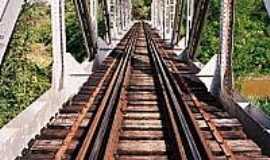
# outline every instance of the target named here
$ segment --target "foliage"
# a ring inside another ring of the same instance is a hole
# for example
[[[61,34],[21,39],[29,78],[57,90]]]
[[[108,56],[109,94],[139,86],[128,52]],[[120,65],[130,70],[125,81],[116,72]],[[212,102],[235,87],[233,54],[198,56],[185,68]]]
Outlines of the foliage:
[[[104,7],[105,7],[103,3],[98,3],[97,12],[97,18],[98,32],[98,36],[104,39],[106,38],[106,21],[104,13]]]
[[[236,6],[236,12],[235,35],[235,48],[233,58],[234,62],[234,72],[237,77],[245,75],[262,74],[270,74],[270,38],[269,34],[270,20],[265,9],[262,0],[238,0]],[[208,18],[208,22],[202,37],[201,48],[199,59],[205,62],[214,54],[219,52],[219,16],[220,4],[220,0],[212,0],[211,3],[210,10]]]
[[[134,19],[150,19],[150,11],[151,1],[149,0],[132,0],[133,9],[132,12]]]
[[[260,106],[264,112],[265,111],[269,116],[270,114],[270,99],[259,99],[255,101],[256,105]]]
[[[270,74],[270,34],[269,30],[270,26],[270,20],[264,7],[263,0],[237,0],[236,5],[235,36],[233,60],[234,73],[236,77],[236,85],[237,89],[241,89],[242,82],[241,81],[242,77],[264,75]],[[212,0],[211,3],[209,13],[207,20],[207,24],[204,30],[202,37],[199,59],[204,63],[208,61],[213,55],[219,52],[219,32],[220,24],[219,19],[220,11],[220,0]],[[270,104],[269,99],[250,99],[256,104],[260,106],[266,112],[270,113]]]
[[[81,62],[87,57],[87,53],[85,48],[83,34],[81,29],[73,0],[66,0],[65,15],[66,25],[66,29],[67,47],[67,52],[71,53],[77,61]]]
[[[50,15],[50,8],[44,4],[39,3],[37,4],[27,4],[25,5],[17,23],[8,51],[1,67],[0,76],[0,127],[1,127],[23,110],[45,91],[50,87],[51,63],[51,38]],[[38,60],[40,56],[46,58],[47,63]]]

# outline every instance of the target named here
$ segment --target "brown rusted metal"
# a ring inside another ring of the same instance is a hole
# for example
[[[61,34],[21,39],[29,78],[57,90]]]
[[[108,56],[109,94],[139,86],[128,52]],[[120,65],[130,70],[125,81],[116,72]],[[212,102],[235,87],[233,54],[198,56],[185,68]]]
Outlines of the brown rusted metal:
[[[172,50],[168,50],[164,49],[165,45],[159,36],[148,28],[144,31],[141,24],[128,34],[120,44],[126,47],[122,47],[118,46],[116,52],[107,58],[104,63],[89,79],[80,90],[78,94],[73,97],[72,100],[63,107],[56,116],[33,142],[27,154],[23,154],[23,159],[89,159],[89,153],[96,151],[92,147],[94,142],[99,139],[98,132],[104,119],[112,120],[106,127],[106,136],[98,144],[101,149],[97,151],[99,157],[95,158],[113,159],[189,159],[189,152],[183,133],[180,129],[180,121],[176,119],[178,113],[174,106],[176,105],[172,97],[169,93],[177,97],[177,103],[179,103],[192,133],[192,137],[199,147],[201,155],[208,157],[203,159],[262,159],[269,160],[269,158],[261,153],[261,149],[250,139],[246,135],[241,124],[236,118],[232,117],[223,109],[224,107],[215,97],[211,96],[200,80],[195,76],[197,70],[192,63],[184,63],[178,60]],[[103,117],[104,113],[108,110],[107,101],[112,99],[108,94],[116,88],[114,81],[120,77],[123,78],[120,85],[114,105],[109,106],[116,109],[111,114],[111,119]],[[126,65],[122,65],[124,53],[131,53],[131,60],[126,60]],[[124,66],[126,66],[119,75],[117,71]],[[173,88],[168,87],[168,81]],[[127,40],[132,38],[132,42]],[[165,73],[160,69],[164,69]]]
[[[220,48],[221,52],[220,58],[221,80],[221,90],[225,92],[229,93],[231,92],[233,87],[232,72],[232,62],[233,44],[234,20],[235,0],[222,0],[221,20]]]
[[[76,158],[78,160],[83,160],[87,158],[87,155],[89,151],[89,148],[95,139],[94,138],[98,125],[103,118],[102,117],[104,112],[105,112],[107,105],[107,103],[110,99],[111,93],[112,92],[119,77],[121,72],[125,72],[126,71],[121,71],[124,64],[127,60],[129,56],[127,55],[125,55],[120,61],[119,65],[116,70],[115,73],[118,73],[119,71],[119,74],[114,74],[109,86],[105,94],[100,106],[99,106],[94,119],[86,135],[78,154]],[[128,47],[133,45],[132,42],[132,38],[130,38],[131,40],[128,40],[128,44],[125,50],[125,51],[127,54],[131,54]],[[134,36],[134,26],[132,32],[132,36]],[[112,106],[107,106],[109,107],[114,107]],[[102,143],[98,144],[101,145],[102,145]],[[99,157],[94,157],[97,158]]]
[[[178,122],[178,126],[185,125],[188,127],[182,126],[180,130],[183,133],[182,138],[184,135],[186,143],[185,152],[189,152],[189,157],[192,157],[196,159],[203,159],[207,157],[207,159],[213,159],[211,154],[209,153],[207,148],[203,141],[199,132],[194,132],[198,134],[195,135],[191,133],[190,128],[191,127],[196,130],[196,126],[194,123],[192,126],[187,123],[187,117],[189,118],[193,118],[192,116],[188,115],[187,116],[183,110],[184,109],[177,109],[177,104],[173,107],[170,108],[174,108],[176,113],[179,118]],[[152,41],[152,43],[148,44],[153,46],[150,46],[154,48],[153,53],[154,52],[155,49],[158,55],[156,57],[160,56],[163,58],[165,58],[161,56],[166,56],[162,46],[156,41],[159,37],[157,34],[153,34],[149,29],[148,34],[149,39],[150,43]],[[179,89],[175,90],[170,93],[171,94],[177,94],[176,91],[179,92]],[[167,76],[170,77],[170,73],[167,72]],[[170,83],[174,84],[174,82],[170,80]],[[171,117],[169,118],[173,119],[175,118]],[[176,88],[177,86],[172,85]],[[179,103],[182,105],[181,102]],[[176,103],[176,102],[177,101],[173,102]],[[166,65],[165,68],[166,70]],[[182,93],[177,93],[180,94]],[[198,140],[199,137],[199,142]]]
[[[33,144],[31,142],[29,149],[23,153],[23,157],[28,157],[25,159],[35,159],[35,157],[47,157],[44,155],[48,154],[56,159],[62,159],[69,155],[71,156],[78,146],[77,145],[78,140],[82,138],[85,130],[91,122],[97,108],[96,103],[101,99],[100,95],[103,94],[104,90],[107,86],[108,82],[118,63],[120,58],[123,54],[120,53],[116,50],[120,50],[121,46],[126,44],[125,39],[129,37],[128,33],[108,58],[105,59],[104,64],[97,68],[97,69],[93,74],[89,76],[89,80],[85,83],[77,95],[76,95],[60,109],[59,113],[53,118],[46,128],[42,129],[39,139],[36,139]],[[53,141],[53,139],[61,140],[61,145],[55,147],[57,148],[53,153],[49,147],[43,146],[35,146],[35,141],[44,140],[48,142]]]
[[[78,117],[74,122],[68,134],[63,142],[63,144],[61,148],[58,151],[55,156],[55,159],[60,160],[64,157],[63,156],[68,148],[68,147],[71,143],[77,131],[80,126],[80,125],[87,114],[88,111],[93,104],[94,100],[95,96],[96,97],[100,90],[102,85],[104,82],[106,78],[109,74],[112,68],[116,62],[116,59],[107,71],[105,75],[97,87],[89,101],[83,109]]]
[[[196,132],[201,132],[201,136],[204,141],[205,147],[211,152],[212,156],[221,158],[222,156],[226,159],[252,159],[256,157],[258,158],[269,159],[266,155],[263,155],[259,147],[244,134],[242,126],[238,120],[234,118],[229,117],[229,114],[221,109],[222,108],[220,103],[216,102],[216,98],[210,95],[204,87],[203,83],[198,80],[193,74],[193,65],[188,63],[184,64],[180,61],[174,60],[174,53],[170,53],[166,50],[163,49],[163,45],[159,45],[160,53],[167,65],[177,78],[178,84],[182,91],[182,98],[187,105],[189,111],[189,116],[193,118],[192,122],[196,124],[199,128]],[[201,83],[193,86],[187,84],[192,82],[193,79]],[[218,103],[219,106],[210,106],[206,103],[210,103],[214,103],[212,102]],[[190,80],[185,80],[184,77],[195,77]],[[185,66],[189,66],[189,68],[184,68]]]
[[[128,81],[129,83],[131,73],[130,72],[131,68],[130,63],[130,61],[127,68],[127,74],[125,77],[124,83],[120,94],[120,99],[118,103],[112,126],[111,132],[108,141],[105,152],[104,157],[105,160],[108,159],[113,159],[115,153],[118,145],[119,141],[118,137],[120,136],[121,124],[123,120],[124,116],[124,112],[127,106],[127,92],[126,90],[128,86]]]

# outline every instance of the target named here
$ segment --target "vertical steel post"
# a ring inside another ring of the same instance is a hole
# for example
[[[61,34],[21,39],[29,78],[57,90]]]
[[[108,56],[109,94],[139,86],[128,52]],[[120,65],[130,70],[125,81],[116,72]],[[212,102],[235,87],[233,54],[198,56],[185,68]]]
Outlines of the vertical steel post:
[[[64,55],[66,52],[66,45],[65,26],[65,20],[64,16],[65,14],[64,7],[65,9],[65,4],[64,0],[52,0],[51,8],[52,22],[52,33],[53,53],[53,60],[52,87],[57,91],[61,90],[63,88],[64,80],[64,63],[63,59]]]
[[[221,91],[222,92],[230,93],[233,87],[232,63],[233,44],[233,40],[234,24],[235,0],[222,0],[221,5],[222,6],[221,11],[221,30],[220,39],[221,43],[220,50],[221,52],[219,56],[220,61]]]
[[[201,35],[203,28],[206,19],[209,6],[209,0],[200,0],[200,1],[196,3],[196,7],[193,14],[192,26],[190,31],[189,34],[189,39],[187,49],[188,59],[193,60],[194,60],[197,50],[198,46],[200,42]]]
[[[186,26],[187,24],[186,31],[186,45],[187,47],[190,35],[190,31],[192,27],[192,23],[194,11],[194,0],[187,0],[187,22]]]

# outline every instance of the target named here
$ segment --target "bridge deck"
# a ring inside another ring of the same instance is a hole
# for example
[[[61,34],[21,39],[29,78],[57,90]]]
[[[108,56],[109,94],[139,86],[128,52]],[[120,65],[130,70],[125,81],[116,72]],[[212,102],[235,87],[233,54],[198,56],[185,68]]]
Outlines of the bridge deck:
[[[193,63],[185,63],[179,60],[171,50],[166,50],[166,46],[157,34],[150,30],[148,25],[136,24],[99,68],[90,76],[88,81],[84,84],[78,94],[65,104],[45,127],[41,131],[18,159],[92,159],[108,158],[119,159],[184,159],[188,157],[207,159],[270,159],[262,154],[262,150],[252,139],[248,138],[243,126],[239,120],[228,113],[222,103],[208,92],[205,86],[196,76],[199,70]]]

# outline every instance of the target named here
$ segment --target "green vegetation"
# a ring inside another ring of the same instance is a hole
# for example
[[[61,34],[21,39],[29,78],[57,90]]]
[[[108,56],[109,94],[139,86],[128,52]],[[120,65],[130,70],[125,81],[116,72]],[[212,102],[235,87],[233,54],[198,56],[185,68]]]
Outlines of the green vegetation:
[[[38,3],[40,4],[26,4],[20,16],[8,50],[5,58],[1,67],[0,76],[0,127],[1,127],[32,103],[37,98],[50,87],[51,67],[52,62],[51,55],[51,38],[50,15],[50,8],[44,4]]]
[[[98,3],[97,12],[97,18],[98,32],[98,36],[104,39],[105,40],[107,35],[106,34],[106,21],[104,13],[104,7],[105,7],[103,3]]]
[[[261,75],[270,74],[270,34],[269,30],[270,24],[270,20],[264,7],[263,1],[259,0],[238,0],[236,6],[236,13],[235,36],[235,48],[233,57],[234,63],[234,72],[237,77],[241,76],[254,75]],[[207,21],[207,25],[203,34],[199,59],[205,62],[214,54],[219,52],[219,29],[220,28],[219,21],[220,0],[212,0],[210,10],[209,16]]]
[[[241,87],[241,79],[244,79],[244,77],[249,77],[266,75],[270,75],[270,19],[268,16],[262,0],[237,0],[236,3],[235,40],[234,52],[233,59],[234,66],[233,66],[237,87],[239,90]],[[207,62],[214,54],[219,52],[219,31],[220,25],[219,21],[220,9],[220,0],[212,0],[211,3],[210,10],[207,22],[202,37],[199,59],[203,62]],[[264,111],[270,111],[270,107],[269,100],[262,99],[255,102],[261,106]]]
[[[65,14],[66,28],[67,47],[67,52],[71,53],[77,61],[82,62],[87,57],[87,53],[85,48],[83,36],[80,26],[76,11],[75,6],[73,2],[73,0],[66,0]]]
[[[257,100],[255,103],[262,108],[262,110],[266,112],[266,114],[267,112],[269,116],[270,114],[270,99],[260,99],[262,100]]]
[[[149,0],[132,0],[133,8],[132,14],[133,14],[134,19],[150,19],[150,13],[151,1]]]

